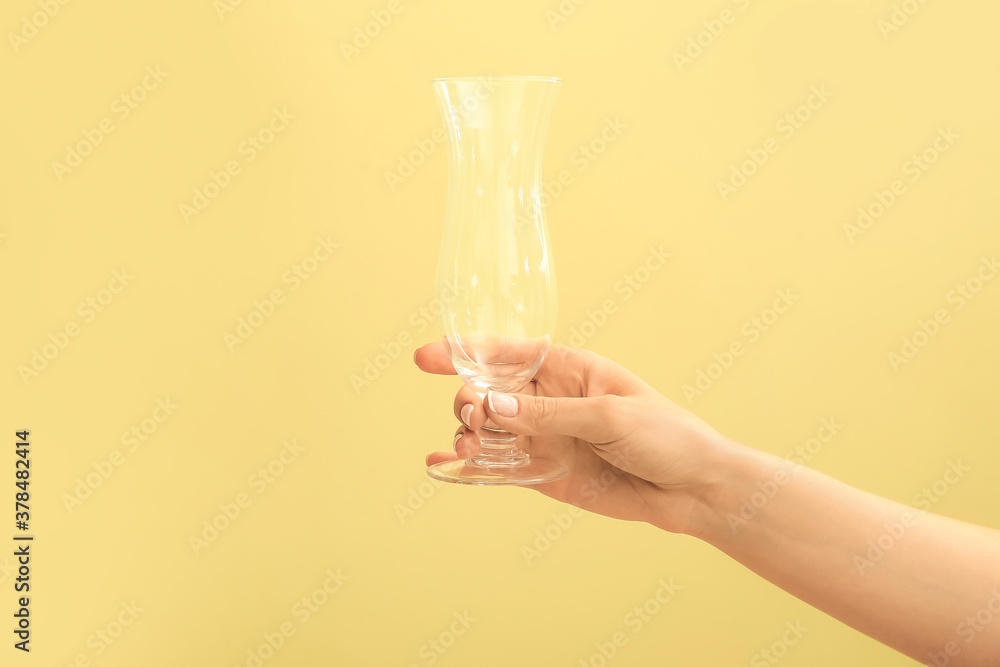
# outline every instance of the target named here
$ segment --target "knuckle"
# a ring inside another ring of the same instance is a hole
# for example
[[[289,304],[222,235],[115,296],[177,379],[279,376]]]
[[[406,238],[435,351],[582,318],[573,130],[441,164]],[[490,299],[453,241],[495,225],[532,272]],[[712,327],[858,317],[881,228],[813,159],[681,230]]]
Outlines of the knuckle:
[[[624,433],[631,429],[637,418],[627,398],[621,396],[608,394],[600,397],[590,406],[591,425],[594,430],[594,436],[604,440],[612,440],[620,438]]]
[[[531,415],[534,422],[538,425],[546,424],[554,420],[558,409],[558,403],[548,397],[536,397],[534,401],[531,401]]]
[[[623,407],[619,396],[610,394],[606,394],[597,398],[593,403],[592,408],[594,416],[601,421],[609,422],[617,419],[621,414]]]

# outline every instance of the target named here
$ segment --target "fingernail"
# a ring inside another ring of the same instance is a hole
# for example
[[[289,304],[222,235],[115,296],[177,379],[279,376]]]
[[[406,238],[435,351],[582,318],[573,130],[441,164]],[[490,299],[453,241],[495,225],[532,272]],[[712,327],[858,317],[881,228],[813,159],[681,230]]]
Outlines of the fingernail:
[[[454,450],[457,454],[457,443],[459,440],[464,434],[465,433],[457,433],[453,441],[453,452]]]
[[[488,403],[491,410],[497,414],[506,417],[513,417],[517,415],[518,407],[517,400],[512,396],[507,394],[492,392],[488,392]]]
[[[460,412],[461,421],[468,427],[471,428],[471,417],[474,407],[472,404],[467,404],[463,406]]]

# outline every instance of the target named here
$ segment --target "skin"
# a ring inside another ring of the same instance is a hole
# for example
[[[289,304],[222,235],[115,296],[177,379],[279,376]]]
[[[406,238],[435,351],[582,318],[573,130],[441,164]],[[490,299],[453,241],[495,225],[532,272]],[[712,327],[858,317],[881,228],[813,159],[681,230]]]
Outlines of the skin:
[[[524,435],[522,448],[533,457],[558,461],[571,470],[559,481],[530,487],[548,496],[609,517],[646,522],[667,531],[694,536],[714,546],[777,586],[871,637],[919,661],[952,666],[1000,664],[1000,531],[930,514],[854,488],[815,471],[733,441],[666,398],[623,367],[592,352],[553,345],[534,378],[520,393],[508,395],[516,401],[516,416],[508,417],[495,412],[466,385],[458,389],[453,408],[458,421],[468,420],[456,432],[455,451],[428,454],[426,464],[469,457],[478,449],[478,430],[489,420],[510,432]],[[454,374],[445,342],[421,346],[413,357],[419,369],[436,374]],[[494,396],[498,410],[503,397]]]

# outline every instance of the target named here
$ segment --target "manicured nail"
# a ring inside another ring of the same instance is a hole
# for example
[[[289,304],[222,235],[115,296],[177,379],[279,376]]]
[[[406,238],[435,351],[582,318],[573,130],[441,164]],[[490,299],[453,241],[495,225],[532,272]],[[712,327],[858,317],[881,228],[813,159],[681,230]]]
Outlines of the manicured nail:
[[[488,396],[488,403],[491,410],[500,416],[509,417],[516,417],[518,410],[518,404],[516,399],[511,395],[489,391]]]
[[[459,439],[465,434],[460,432],[460,433],[456,434],[456,435],[453,441],[453,452],[454,450],[457,454],[457,443]]]
[[[475,407],[471,404],[467,404],[463,406],[460,412],[461,421],[468,427],[471,428],[471,416]]]

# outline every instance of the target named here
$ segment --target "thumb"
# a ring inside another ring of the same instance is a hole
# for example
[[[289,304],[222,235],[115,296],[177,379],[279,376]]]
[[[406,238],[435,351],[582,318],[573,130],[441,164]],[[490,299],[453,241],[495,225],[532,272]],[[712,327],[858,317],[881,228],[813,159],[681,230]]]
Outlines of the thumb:
[[[619,426],[621,419],[621,397],[612,394],[593,397],[562,397],[558,398],[523,394],[508,394],[490,391],[484,405],[489,418],[501,428],[516,434],[533,435],[562,435],[576,437],[597,444],[609,442],[618,438]]]

